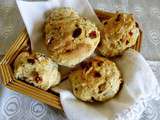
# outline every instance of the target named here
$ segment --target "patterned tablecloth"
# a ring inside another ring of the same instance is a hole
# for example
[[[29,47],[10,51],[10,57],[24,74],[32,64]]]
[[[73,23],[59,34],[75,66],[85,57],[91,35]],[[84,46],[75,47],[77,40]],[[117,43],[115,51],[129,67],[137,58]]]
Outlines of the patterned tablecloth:
[[[157,78],[160,82],[160,21],[160,0],[151,0],[153,1],[147,0],[90,0],[91,4],[96,8],[102,8],[111,11],[118,11],[116,10],[124,11],[128,11],[134,13],[142,28],[144,32],[144,34],[141,52],[148,61]],[[62,111],[52,108],[31,98],[10,90],[1,86],[0,87],[0,120],[65,120],[66,118]],[[15,0],[0,0],[0,54],[4,53],[13,42],[18,35],[18,34],[24,27],[24,25],[18,10],[16,6]],[[140,120],[160,120],[160,100],[151,100],[146,107],[146,109],[142,115]]]

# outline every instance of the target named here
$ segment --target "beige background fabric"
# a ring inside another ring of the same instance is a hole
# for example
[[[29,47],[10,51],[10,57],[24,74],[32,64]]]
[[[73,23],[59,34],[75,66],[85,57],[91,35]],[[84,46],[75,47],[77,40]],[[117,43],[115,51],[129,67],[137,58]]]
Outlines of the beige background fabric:
[[[160,0],[151,0],[153,1],[147,0],[90,0],[91,4],[96,8],[105,9],[111,11],[118,11],[118,10],[127,12],[131,12],[135,14],[137,19],[141,25],[144,32],[144,36],[142,46],[141,52],[148,61],[157,78],[158,78],[160,82],[160,21]],[[50,107],[31,98],[10,90],[0,86],[0,120],[65,120],[66,118],[64,114],[60,111]],[[24,29],[24,25],[18,10],[15,0],[0,0],[0,54],[4,54],[5,52],[14,41],[18,35],[20,31]],[[160,116],[160,100],[151,100],[146,107],[146,109],[142,115],[140,120],[159,120]]]

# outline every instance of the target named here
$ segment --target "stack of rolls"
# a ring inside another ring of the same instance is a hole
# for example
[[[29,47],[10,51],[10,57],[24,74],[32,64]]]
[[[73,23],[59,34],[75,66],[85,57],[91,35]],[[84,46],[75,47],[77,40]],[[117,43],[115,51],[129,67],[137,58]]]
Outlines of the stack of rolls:
[[[121,55],[128,48],[136,44],[138,38],[140,34],[140,32],[135,20],[131,14],[123,13],[118,12],[109,14],[109,18],[102,17],[101,21],[104,25],[102,29],[98,30],[95,24],[86,18],[79,16],[78,13],[71,8],[56,8],[47,12],[43,30],[44,34],[44,41],[46,48],[48,52],[48,57],[40,53],[29,53],[25,52],[20,54],[16,59],[14,63],[14,72],[16,79],[23,80],[36,86],[42,89],[46,90],[60,83],[60,74],[58,70],[58,65],[64,66],[72,69],[68,76],[73,90],[73,94],[79,99],[83,101],[91,102],[100,101],[104,101],[108,100],[112,98],[117,94],[120,89],[120,86],[122,82],[122,76],[117,66],[114,62],[108,59]],[[97,55],[92,56],[95,52]],[[94,51],[98,51],[98,53]]]

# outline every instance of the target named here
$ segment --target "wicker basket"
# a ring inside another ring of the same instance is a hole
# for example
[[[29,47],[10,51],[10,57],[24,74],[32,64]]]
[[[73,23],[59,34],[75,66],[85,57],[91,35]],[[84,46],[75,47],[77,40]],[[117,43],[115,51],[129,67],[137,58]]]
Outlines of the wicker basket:
[[[8,88],[31,97],[41,102],[45,103],[58,109],[62,109],[61,102],[60,104],[59,94],[51,92],[52,91],[45,91],[35,87],[22,81],[18,80],[15,79],[13,73],[12,64],[14,60],[19,53],[23,51],[30,50],[30,41],[27,33],[25,29],[19,36],[16,40],[12,45],[3,58],[0,63],[0,67],[2,79],[2,84]],[[114,13],[110,13],[98,10],[95,10],[97,15],[100,20],[107,19],[111,18],[113,14]],[[139,33],[141,33],[139,37],[135,46],[133,46],[133,49],[140,51],[141,44],[142,38],[142,32]]]

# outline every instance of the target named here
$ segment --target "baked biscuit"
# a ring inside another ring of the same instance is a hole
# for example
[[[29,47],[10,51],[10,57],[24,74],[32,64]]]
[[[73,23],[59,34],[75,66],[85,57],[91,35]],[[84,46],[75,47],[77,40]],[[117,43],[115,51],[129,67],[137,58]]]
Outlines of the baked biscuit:
[[[31,54],[27,52],[23,52],[19,54],[14,63],[14,74],[16,79],[23,80],[27,82],[32,84],[37,87],[45,90],[49,89],[52,85],[53,86],[57,85],[60,81],[60,73],[58,71],[58,65],[55,63],[49,58],[43,54],[39,53],[33,53]]]
[[[102,57],[96,56],[96,57],[88,59],[88,60],[81,63],[80,65],[81,66],[76,69],[69,75],[69,79],[71,82],[72,87],[74,95],[78,98],[83,101],[87,101],[91,102],[96,101],[104,101],[109,99],[113,97],[119,91],[121,82],[121,76],[119,71],[115,63]]]
[[[49,54],[52,59],[53,60],[57,63],[64,66],[71,67],[79,63],[92,54],[97,46],[100,40],[100,34],[96,26],[88,20],[84,18],[80,17],[79,18],[71,19],[72,17],[70,19],[68,18],[64,18],[60,20],[52,21],[52,24],[50,24],[46,22],[45,27],[45,41],[47,48]]]
[[[139,28],[138,27],[132,15],[131,14],[123,13],[116,13],[111,15],[113,16],[109,19],[103,20],[102,22],[104,25],[104,27],[101,32],[101,41],[99,45],[98,44],[98,49],[100,53],[104,56],[109,57],[113,57],[119,55],[121,55],[123,51],[132,46],[136,44],[136,40],[137,41],[140,34]]]

